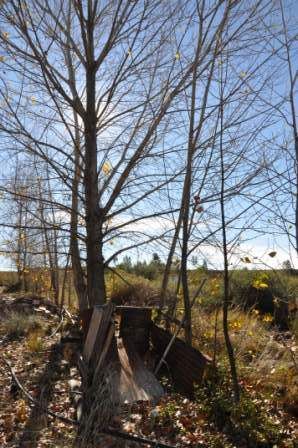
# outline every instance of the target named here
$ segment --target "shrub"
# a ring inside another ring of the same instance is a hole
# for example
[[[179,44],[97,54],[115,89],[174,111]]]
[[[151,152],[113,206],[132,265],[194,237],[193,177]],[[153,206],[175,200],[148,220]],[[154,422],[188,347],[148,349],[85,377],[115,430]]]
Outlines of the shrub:
[[[234,303],[243,306],[248,292],[252,287],[261,292],[266,290],[270,292],[270,294],[276,298],[288,301],[289,302],[293,301],[297,294],[298,286],[297,278],[284,272],[276,271],[254,271],[241,270],[237,271],[233,271],[231,275],[231,292]]]
[[[157,291],[148,284],[143,282],[139,282],[131,286],[125,285],[119,286],[111,292],[111,300],[117,305],[134,305],[138,306],[153,305],[158,299],[159,295]]]

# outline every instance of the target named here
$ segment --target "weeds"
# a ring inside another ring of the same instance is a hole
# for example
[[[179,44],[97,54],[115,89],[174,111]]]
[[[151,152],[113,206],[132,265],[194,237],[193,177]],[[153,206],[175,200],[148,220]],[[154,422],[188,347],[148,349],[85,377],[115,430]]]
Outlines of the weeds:
[[[201,409],[202,413],[206,414],[207,418],[214,423],[217,428],[225,433],[235,442],[241,443],[244,441],[248,447],[252,447],[271,446],[280,442],[282,438],[282,433],[281,429],[268,414],[268,410],[263,406],[261,398],[253,397],[244,390],[242,392],[240,402],[236,404],[232,399],[231,388],[224,372],[219,369],[215,378],[206,382],[205,386],[197,389],[196,394],[196,399]]]
[[[32,331],[38,330],[42,328],[42,323],[39,317],[34,315],[28,315],[24,313],[18,312],[13,312],[8,315],[5,318],[1,323],[4,333],[11,338],[16,338],[21,337],[26,335]]]
[[[39,330],[33,330],[33,331],[29,333],[26,344],[28,349],[30,352],[34,352],[36,353],[42,351],[43,347],[43,341]]]

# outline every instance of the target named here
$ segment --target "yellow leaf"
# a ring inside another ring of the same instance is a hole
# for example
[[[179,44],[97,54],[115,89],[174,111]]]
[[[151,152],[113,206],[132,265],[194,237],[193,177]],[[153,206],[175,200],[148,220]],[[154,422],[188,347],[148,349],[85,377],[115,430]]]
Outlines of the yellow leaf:
[[[33,105],[36,104],[36,99],[33,95],[31,98],[31,102]]]
[[[175,55],[175,59],[178,60],[180,60],[180,54],[178,50]]]
[[[127,52],[128,56],[132,57],[132,52],[130,48],[129,48]]]
[[[9,37],[9,33],[7,32],[2,32],[2,35],[5,40],[7,40]]]
[[[26,404],[24,400],[20,400],[17,405],[16,410],[16,414],[15,412],[16,418],[19,422],[25,422],[27,419],[27,415]]]
[[[255,280],[253,283],[253,287],[257,289],[264,289],[268,288],[268,284],[267,284],[264,282],[259,280]]]
[[[0,62],[4,62],[5,61],[5,57],[4,56],[0,56]]]
[[[275,251],[273,251],[268,254],[271,258],[274,258],[276,256],[277,252]]]
[[[247,76],[247,72],[243,71],[241,71],[239,75],[241,79],[243,79]]]
[[[108,175],[111,171],[111,166],[109,162],[107,161],[103,164],[102,169],[102,170],[105,175]]]

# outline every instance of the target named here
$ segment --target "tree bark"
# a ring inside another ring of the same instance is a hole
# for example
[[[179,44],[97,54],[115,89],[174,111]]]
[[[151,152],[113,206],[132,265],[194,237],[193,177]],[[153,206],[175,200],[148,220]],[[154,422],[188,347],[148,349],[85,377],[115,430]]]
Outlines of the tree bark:
[[[102,231],[103,213],[99,206],[99,199],[97,157],[97,123],[96,100],[96,64],[94,56],[94,24],[92,14],[92,7],[91,2],[88,5],[87,36],[87,42],[86,89],[86,113],[84,118],[85,138],[85,164],[84,177],[85,195],[86,217],[86,237],[87,259],[87,290],[89,305],[91,307],[97,304],[103,304],[106,300],[106,294],[104,274],[104,262],[102,250],[103,246],[103,235]]]
[[[296,246],[296,251],[298,255],[298,136],[296,132],[295,137],[295,154],[296,158],[295,160],[296,180],[296,195],[295,214],[295,226]]]

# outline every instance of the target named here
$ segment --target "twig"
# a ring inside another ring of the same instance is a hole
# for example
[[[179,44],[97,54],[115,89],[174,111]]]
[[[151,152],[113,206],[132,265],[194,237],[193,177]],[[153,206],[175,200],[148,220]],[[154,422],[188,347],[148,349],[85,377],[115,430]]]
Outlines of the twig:
[[[180,320],[176,318],[171,316],[165,312],[161,311],[160,312],[161,316],[167,321],[169,321],[177,325],[180,325],[181,323],[181,321]],[[186,325],[184,324],[181,326],[183,327]]]
[[[145,444],[158,448],[175,448],[174,446],[155,441],[135,435],[127,434],[116,430],[110,429],[102,431],[106,434],[107,434],[127,440],[129,440],[143,444]]]
[[[65,310],[64,309],[63,307],[61,314],[61,317],[58,325],[54,331],[48,336],[48,340],[49,339],[55,336],[61,327],[63,323],[63,315]]]
[[[108,269],[115,274],[125,283],[129,286],[134,286],[128,281],[116,270],[109,266],[107,266],[107,270]]]
[[[63,310],[68,318],[69,318],[72,324],[75,324],[75,320],[71,314],[67,309],[68,308],[63,307]]]

